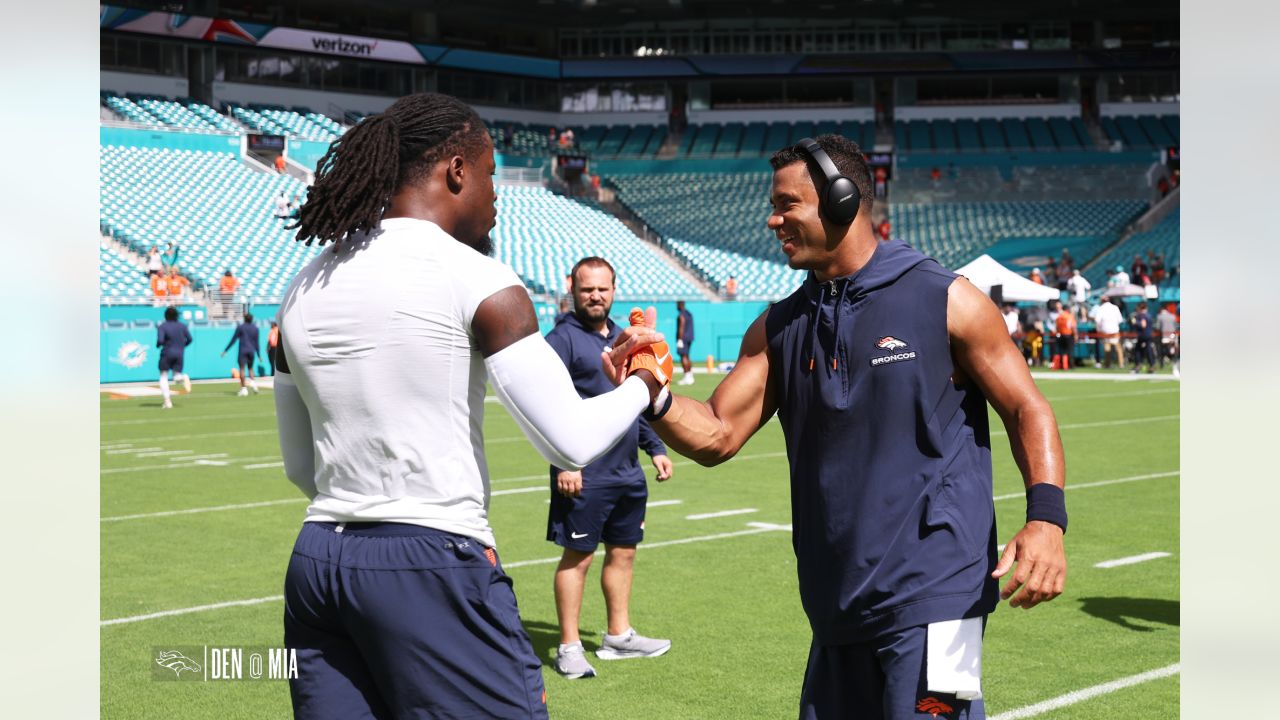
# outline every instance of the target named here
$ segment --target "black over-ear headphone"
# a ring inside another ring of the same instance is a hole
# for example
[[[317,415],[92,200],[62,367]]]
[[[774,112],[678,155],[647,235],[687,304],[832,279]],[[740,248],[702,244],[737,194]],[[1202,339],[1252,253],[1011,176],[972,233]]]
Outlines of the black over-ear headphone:
[[[825,175],[826,181],[825,187],[818,187],[820,212],[832,223],[846,225],[852,223],[859,210],[861,199],[860,191],[855,183],[841,173],[827,154],[813,138],[801,138],[797,144],[811,156]]]

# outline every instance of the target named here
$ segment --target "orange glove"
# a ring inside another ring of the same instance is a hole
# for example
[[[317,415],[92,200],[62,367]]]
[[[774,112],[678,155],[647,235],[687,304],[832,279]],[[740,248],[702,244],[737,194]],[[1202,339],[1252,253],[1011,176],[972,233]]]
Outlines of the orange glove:
[[[670,349],[666,342],[662,341],[635,351],[630,357],[627,374],[630,376],[640,369],[648,370],[664,387],[669,383],[674,371],[674,367]],[[647,313],[637,308],[633,308],[630,312],[629,317],[631,326],[646,326],[650,328],[656,328],[656,313],[651,307]]]

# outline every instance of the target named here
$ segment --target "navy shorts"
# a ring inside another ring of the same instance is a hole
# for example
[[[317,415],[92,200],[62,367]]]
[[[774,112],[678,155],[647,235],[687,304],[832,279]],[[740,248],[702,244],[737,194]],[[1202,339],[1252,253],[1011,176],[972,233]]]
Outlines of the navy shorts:
[[[238,364],[241,366],[253,367],[253,363],[256,356],[254,353],[242,353],[238,355]]]
[[[983,700],[957,700],[954,695],[928,691],[926,667],[927,626],[917,626],[859,643],[824,646],[814,642],[811,647],[802,691],[799,720],[825,720],[829,718],[869,718],[877,720],[982,720],[986,717]]]
[[[593,552],[601,541],[608,545],[637,545],[643,540],[645,514],[647,501],[647,486],[643,481],[624,485],[587,488],[585,484],[580,497],[574,498],[566,497],[557,490],[553,481],[548,519],[547,540],[563,547],[583,552]]]
[[[677,355],[682,358],[685,357],[692,357],[691,348],[692,341],[684,341],[682,342],[678,342],[675,347]]]
[[[159,361],[159,371],[164,374],[170,370],[180,374],[183,372],[183,367],[184,357],[182,354],[174,355],[167,355],[161,354]]]
[[[393,523],[347,523],[339,533],[335,523],[304,522],[291,556],[285,580],[284,644],[297,651],[298,678],[289,680],[295,719],[378,720],[397,718],[547,718],[546,699],[539,663],[520,619],[511,581],[503,572],[494,551],[473,539],[425,527]]]

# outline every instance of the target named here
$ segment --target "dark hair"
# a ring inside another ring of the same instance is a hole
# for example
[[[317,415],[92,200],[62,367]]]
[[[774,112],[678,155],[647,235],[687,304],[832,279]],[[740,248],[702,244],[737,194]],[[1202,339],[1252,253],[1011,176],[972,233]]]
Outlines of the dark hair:
[[[869,212],[874,204],[874,190],[870,172],[863,152],[856,142],[837,134],[824,134],[813,139],[826,153],[839,171],[856,185],[861,197],[860,212]],[[784,147],[773,154],[769,161],[774,171],[798,162],[805,162],[817,188],[825,187],[826,177],[816,163],[804,148],[797,144]]]
[[[474,158],[482,152],[488,135],[484,123],[471,107],[451,96],[435,93],[420,93],[402,97],[381,113],[366,117],[333,143],[317,165],[315,179],[299,212],[298,221],[289,229],[298,228],[297,238],[310,245],[312,241],[337,243],[350,234],[377,228],[393,194],[403,185],[416,182],[442,159],[456,155]]]
[[[581,259],[572,268],[570,275],[572,285],[576,288],[577,280],[576,275],[580,267],[605,267],[611,272],[611,284],[616,285],[616,272],[612,265],[606,260],[597,256],[590,256]]]
[[[250,312],[245,312],[243,318],[245,323],[253,323],[253,316]]]
[[[164,313],[164,317],[166,321],[176,321],[178,318],[178,312],[176,307],[170,306],[165,309]]]

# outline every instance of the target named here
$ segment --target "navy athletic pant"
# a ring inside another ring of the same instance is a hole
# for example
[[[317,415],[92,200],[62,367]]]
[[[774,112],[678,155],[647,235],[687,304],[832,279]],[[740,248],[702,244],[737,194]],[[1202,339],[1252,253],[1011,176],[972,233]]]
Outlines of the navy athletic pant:
[[[497,718],[547,718],[545,694],[538,660],[520,620],[511,581],[502,571],[495,552],[474,539],[419,526],[394,523],[330,523],[304,522],[289,563],[285,583],[285,645],[297,650],[298,678],[289,681],[295,718],[322,720]]]

